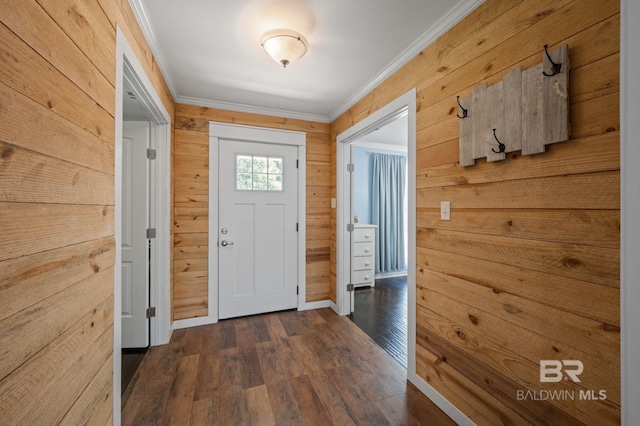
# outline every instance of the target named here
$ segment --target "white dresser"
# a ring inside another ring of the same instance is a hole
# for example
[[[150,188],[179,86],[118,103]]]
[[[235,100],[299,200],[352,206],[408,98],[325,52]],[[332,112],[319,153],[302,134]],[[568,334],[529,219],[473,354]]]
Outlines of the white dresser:
[[[351,266],[351,272],[352,282],[355,287],[364,286],[369,286],[373,287],[375,284],[375,231],[378,225],[364,224],[354,224]]]

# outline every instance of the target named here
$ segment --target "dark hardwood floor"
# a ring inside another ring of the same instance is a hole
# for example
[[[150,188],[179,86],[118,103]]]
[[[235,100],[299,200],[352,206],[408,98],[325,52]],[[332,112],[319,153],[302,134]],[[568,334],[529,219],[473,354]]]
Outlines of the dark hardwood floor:
[[[134,375],[142,361],[148,349],[144,347],[144,349],[122,349],[121,376],[121,394],[124,394]]]
[[[353,313],[349,316],[351,320],[385,350],[404,367],[407,368],[407,276],[376,279],[375,287],[361,287],[355,289],[355,308]]]
[[[170,344],[149,349],[123,398],[122,425],[160,424],[180,425],[455,425],[448,417],[415,387],[406,381],[406,370],[352,322],[327,308],[300,312],[290,311],[226,320],[210,325],[174,331]]]

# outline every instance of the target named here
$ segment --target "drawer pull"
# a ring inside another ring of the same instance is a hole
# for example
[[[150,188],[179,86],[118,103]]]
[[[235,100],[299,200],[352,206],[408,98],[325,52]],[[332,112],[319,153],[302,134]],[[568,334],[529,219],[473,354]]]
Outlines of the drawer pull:
[[[368,281],[370,278],[367,274],[364,278],[365,281]]]
[[[370,239],[370,234],[365,234],[364,237],[368,239],[369,237]]]
[[[365,261],[365,266],[370,266],[370,262],[368,260],[366,263]]]
[[[364,251],[365,253],[369,253],[370,251],[369,247],[368,249],[367,247]]]

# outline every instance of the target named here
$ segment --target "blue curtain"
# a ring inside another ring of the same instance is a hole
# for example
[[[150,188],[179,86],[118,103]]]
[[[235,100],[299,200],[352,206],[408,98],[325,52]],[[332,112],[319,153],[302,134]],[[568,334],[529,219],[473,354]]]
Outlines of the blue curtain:
[[[405,197],[406,175],[406,160],[405,156],[372,153],[372,174],[371,213],[372,223],[378,226],[376,230],[376,272],[382,272],[401,271],[406,269],[405,250]]]

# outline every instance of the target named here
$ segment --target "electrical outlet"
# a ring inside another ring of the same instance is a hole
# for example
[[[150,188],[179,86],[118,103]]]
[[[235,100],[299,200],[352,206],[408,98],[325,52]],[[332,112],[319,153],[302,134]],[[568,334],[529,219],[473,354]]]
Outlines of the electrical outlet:
[[[441,204],[441,212],[440,210],[441,216],[441,220],[450,220],[450,202],[448,201],[442,201]]]
[[[337,206],[337,202],[336,198],[331,198],[331,208],[336,208]]]

